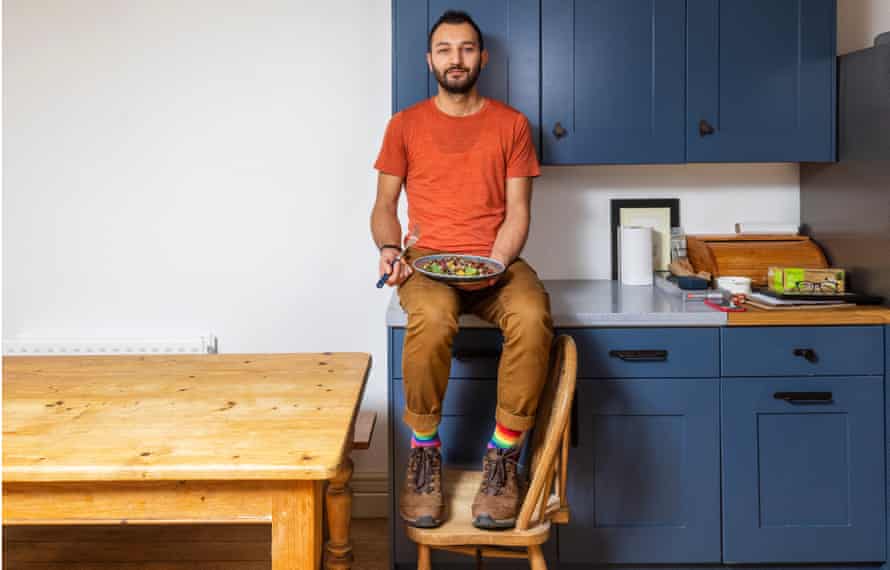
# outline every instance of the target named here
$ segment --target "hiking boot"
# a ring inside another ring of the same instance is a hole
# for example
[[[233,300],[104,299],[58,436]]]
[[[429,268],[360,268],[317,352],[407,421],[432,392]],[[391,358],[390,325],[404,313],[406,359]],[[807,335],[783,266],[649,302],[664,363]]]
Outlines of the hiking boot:
[[[400,516],[408,525],[423,528],[433,528],[439,526],[442,522],[444,507],[444,501],[442,491],[442,463],[440,449],[436,447],[416,447],[411,450],[408,461],[407,472],[400,496]]]
[[[514,527],[522,499],[524,487],[519,479],[518,466],[520,452],[519,448],[505,449],[492,448],[487,450],[483,463],[483,474],[481,484],[472,505],[473,525],[478,528],[490,530],[505,529]]]

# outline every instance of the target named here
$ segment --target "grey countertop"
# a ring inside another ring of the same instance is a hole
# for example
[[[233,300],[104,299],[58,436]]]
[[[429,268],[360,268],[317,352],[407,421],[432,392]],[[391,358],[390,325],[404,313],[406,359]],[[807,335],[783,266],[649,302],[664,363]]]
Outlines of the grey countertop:
[[[680,297],[669,294],[654,286],[626,286],[611,280],[543,280],[544,285],[550,294],[552,315],[555,327],[620,326],[721,326],[727,323],[727,314],[710,308],[699,301],[685,301]],[[397,292],[393,292],[386,316],[386,326],[405,327],[407,318],[399,303]],[[494,325],[472,315],[461,315],[459,324],[463,328],[495,327]]]

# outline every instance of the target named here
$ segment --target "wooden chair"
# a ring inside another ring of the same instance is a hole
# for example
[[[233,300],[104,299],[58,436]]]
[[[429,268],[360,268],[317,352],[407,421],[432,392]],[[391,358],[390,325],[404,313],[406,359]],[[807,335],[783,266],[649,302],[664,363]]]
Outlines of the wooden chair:
[[[528,559],[532,570],[546,570],[546,563],[540,545],[548,540],[551,523],[564,524],[569,521],[569,510],[566,498],[567,465],[569,442],[569,416],[576,385],[577,353],[573,339],[565,334],[556,339],[551,355],[551,362],[546,384],[540,400],[533,438],[531,444],[530,483],[514,529],[495,531],[477,529],[472,525],[471,505],[481,480],[481,471],[444,470],[447,518],[439,528],[425,529],[406,526],[407,535],[418,546],[418,570],[431,570],[430,549],[437,549],[474,556],[480,566],[483,557]]]

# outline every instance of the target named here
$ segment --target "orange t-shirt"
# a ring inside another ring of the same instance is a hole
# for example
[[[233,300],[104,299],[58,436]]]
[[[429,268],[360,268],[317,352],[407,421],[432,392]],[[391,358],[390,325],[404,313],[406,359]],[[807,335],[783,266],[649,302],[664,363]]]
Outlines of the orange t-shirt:
[[[404,178],[408,204],[409,228],[420,226],[420,238],[416,246],[446,252],[488,256],[506,213],[506,178],[539,176],[540,171],[527,120],[520,112],[502,103],[486,98],[483,107],[475,114],[459,117],[451,116],[439,110],[431,97],[402,111],[391,117],[375,167],[378,171]]]

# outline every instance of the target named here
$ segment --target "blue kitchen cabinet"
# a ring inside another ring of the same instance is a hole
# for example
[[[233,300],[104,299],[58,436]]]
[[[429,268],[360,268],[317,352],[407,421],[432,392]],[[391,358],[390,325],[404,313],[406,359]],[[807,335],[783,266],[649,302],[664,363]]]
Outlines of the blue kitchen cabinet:
[[[561,563],[575,564],[718,563],[721,558],[720,531],[719,442],[719,382],[718,378],[698,379],[645,378],[641,379],[598,380],[586,379],[579,381],[572,448],[570,452],[568,486],[571,523],[559,529],[559,558]]]
[[[425,62],[428,29],[447,7],[468,11],[484,31],[491,59],[480,80],[481,93],[510,104],[528,116],[543,164],[835,161],[836,37],[836,0],[483,0],[393,0],[393,111],[397,111],[433,95],[438,87]]]
[[[836,0],[687,0],[686,161],[693,162],[835,161],[836,27]]]
[[[575,570],[606,566],[684,568],[699,564],[712,568],[730,568],[739,563],[804,568],[872,568],[886,561],[887,505],[885,410],[886,361],[890,361],[890,328],[882,326],[839,326],[833,327],[569,328],[556,330],[575,337],[579,352],[579,381],[573,413],[568,487],[571,521],[556,528],[546,550],[550,567]],[[491,432],[496,398],[496,376],[502,338],[498,330],[462,328],[454,341],[451,377],[441,422],[445,467],[475,468]],[[397,513],[398,495],[404,476],[410,433],[400,420],[404,401],[401,369],[404,328],[389,328],[389,432],[391,445],[393,566],[402,569],[414,568],[417,550],[404,536]],[[468,568],[472,559],[439,552],[435,556],[437,567]],[[524,562],[508,562],[504,568],[528,568]]]
[[[884,450],[884,326],[827,326],[823,327],[729,327],[723,331],[721,404],[723,479],[723,560],[728,563],[835,563],[880,562],[885,560]]]
[[[719,328],[688,328],[634,327],[565,329],[556,331],[572,335],[579,350],[579,383],[573,417],[568,484],[571,523],[559,529],[560,563],[581,565],[598,564],[697,563],[720,562],[719,412]]]
[[[685,161],[685,0],[609,0],[594,2],[583,0],[544,0],[542,4],[542,161],[547,164],[618,163],[680,163]]]
[[[479,90],[483,95],[506,103],[522,112],[529,119],[534,142],[539,141],[540,27],[540,5],[538,0],[393,0],[393,112],[399,111],[437,93],[437,83],[426,62],[428,32],[437,19],[448,9],[463,10],[470,14],[484,34],[485,46],[489,53],[489,65],[482,71],[479,81]]]
[[[782,563],[879,562],[884,560],[885,511],[884,500],[883,378],[879,376],[835,376],[815,378],[731,378],[722,380],[723,520],[723,560],[728,563]]]

